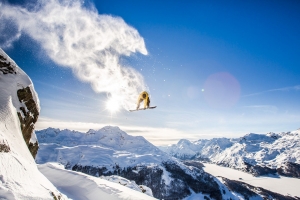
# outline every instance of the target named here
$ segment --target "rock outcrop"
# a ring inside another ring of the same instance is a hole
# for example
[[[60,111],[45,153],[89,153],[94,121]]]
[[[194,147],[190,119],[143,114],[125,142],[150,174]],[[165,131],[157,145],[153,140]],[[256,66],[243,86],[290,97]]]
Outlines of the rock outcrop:
[[[39,111],[35,101],[34,101],[31,90],[29,87],[25,87],[27,88],[19,89],[17,93],[20,103],[22,103],[25,105],[22,107],[20,107],[20,112],[18,112],[18,116],[20,121],[22,133],[27,146],[28,146],[29,150],[34,158],[35,158],[38,150],[38,141],[36,140],[34,144],[30,139],[34,136],[31,135],[35,134],[34,131],[34,125],[37,121],[39,115]]]
[[[0,154],[2,152],[6,153],[10,152],[10,148],[6,140],[2,140],[1,142],[0,140]]]
[[[243,171],[250,173],[254,176],[261,176],[271,174],[276,174],[276,169],[274,169],[264,166],[256,165],[252,165],[246,162],[244,162],[245,168],[243,168]]]
[[[285,176],[297,178],[300,178],[300,164],[289,162],[285,163],[281,166],[281,167],[277,169],[278,174]]]
[[[0,54],[0,73],[3,74],[16,74],[16,72],[12,66],[11,62],[8,60],[7,59],[5,56]]]

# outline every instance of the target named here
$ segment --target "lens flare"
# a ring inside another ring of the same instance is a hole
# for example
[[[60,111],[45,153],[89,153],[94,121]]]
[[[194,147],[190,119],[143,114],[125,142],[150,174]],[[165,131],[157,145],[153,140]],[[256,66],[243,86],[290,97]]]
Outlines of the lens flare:
[[[205,82],[203,90],[204,91],[204,97],[207,102],[211,107],[219,109],[228,109],[232,107],[238,102],[240,95],[240,91],[241,91],[239,82],[234,76],[227,72],[218,72],[220,73],[213,74],[209,76]]]
[[[111,98],[106,102],[106,109],[110,111],[111,113],[115,113],[119,111],[121,106],[120,102],[118,100]]]

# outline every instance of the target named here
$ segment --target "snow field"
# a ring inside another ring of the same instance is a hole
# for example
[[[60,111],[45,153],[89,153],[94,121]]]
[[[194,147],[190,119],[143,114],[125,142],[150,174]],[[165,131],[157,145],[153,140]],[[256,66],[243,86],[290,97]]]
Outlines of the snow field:
[[[63,193],[67,195],[70,198],[74,200],[98,199],[117,200],[123,199],[130,200],[149,200],[156,199],[145,194],[129,188],[124,186],[119,183],[112,182],[107,180],[91,176],[78,172],[66,170],[63,167],[63,166],[57,163],[45,163],[47,164],[38,165],[38,169]],[[123,182],[126,181],[119,179]],[[115,177],[111,179],[117,179]]]

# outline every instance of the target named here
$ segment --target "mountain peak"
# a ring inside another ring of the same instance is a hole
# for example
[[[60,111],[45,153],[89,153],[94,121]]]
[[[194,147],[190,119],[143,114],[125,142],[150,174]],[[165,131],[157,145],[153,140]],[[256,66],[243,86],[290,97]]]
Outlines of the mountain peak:
[[[117,126],[104,126],[104,127],[98,130],[97,132],[103,132],[113,134],[122,133],[120,134],[124,134],[128,135]]]
[[[93,129],[89,129],[86,133],[87,135],[91,134],[95,134],[96,132],[97,131]]]
[[[191,143],[189,140],[185,139],[180,139],[177,144],[180,145],[190,145]]]

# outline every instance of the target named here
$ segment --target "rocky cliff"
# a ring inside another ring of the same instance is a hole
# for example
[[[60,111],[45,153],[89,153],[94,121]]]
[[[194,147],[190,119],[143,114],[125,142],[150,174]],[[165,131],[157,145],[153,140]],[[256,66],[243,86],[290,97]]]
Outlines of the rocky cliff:
[[[31,138],[36,138],[34,131],[34,125],[37,121],[39,114],[39,106],[35,99],[33,95],[36,95],[34,91],[31,91],[31,87],[28,86],[24,88],[24,85],[18,82],[20,88],[16,91],[18,99],[20,104],[17,110],[18,117],[20,122],[20,126],[24,139],[29,150],[33,157],[35,158],[38,148],[38,141],[33,139],[32,141]],[[11,60],[2,52],[0,55],[0,73],[3,76],[17,76],[17,68],[15,63]]]
[[[14,61],[0,48],[0,199],[39,199],[44,200],[62,199],[66,198],[38,171],[34,158],[37,154],[38,146],[34,129],[34,125],[37,120],[39,113],[39,101],[31,80],[22,69],[18,67]]]

